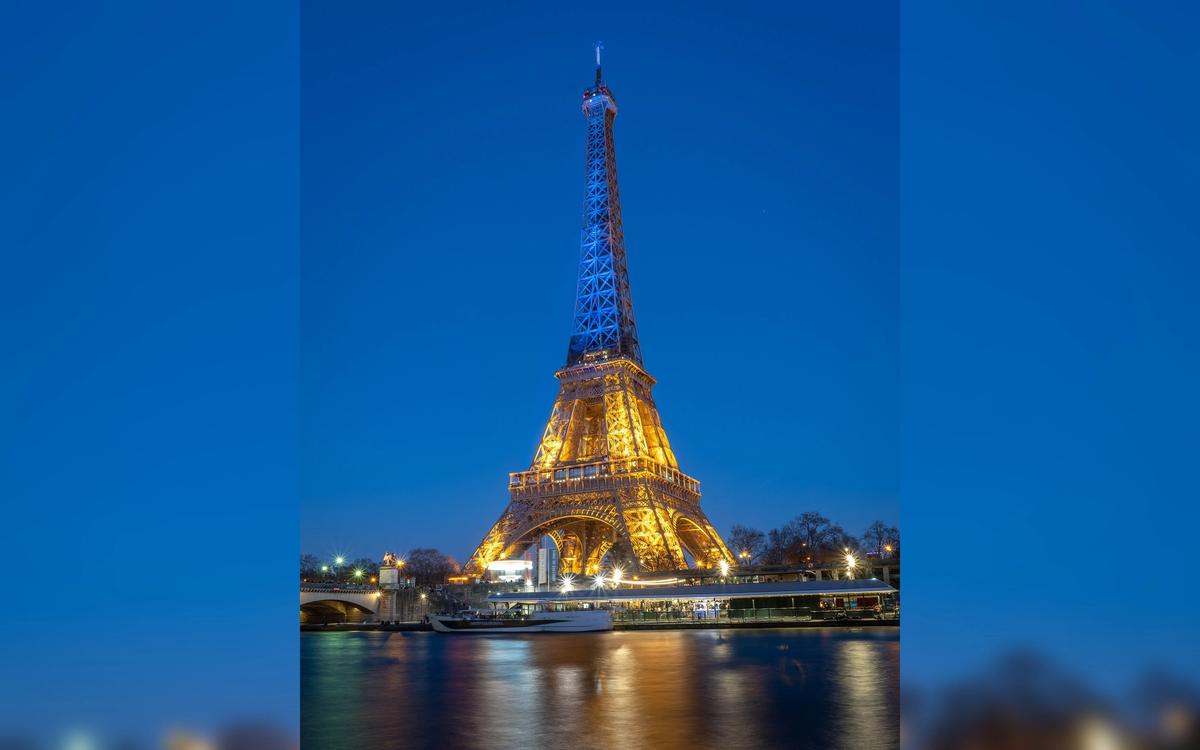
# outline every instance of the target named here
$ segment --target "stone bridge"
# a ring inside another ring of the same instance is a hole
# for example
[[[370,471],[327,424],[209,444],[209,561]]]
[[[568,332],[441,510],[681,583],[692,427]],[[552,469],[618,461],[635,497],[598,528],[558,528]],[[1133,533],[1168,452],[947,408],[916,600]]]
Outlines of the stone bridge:
[[[370,586],[311,584],[302,584],[300,591],[300,619],[302,624],[315,623],[350,622],[368,622],[376,619],[380,609],[383,596],[377,588]]]

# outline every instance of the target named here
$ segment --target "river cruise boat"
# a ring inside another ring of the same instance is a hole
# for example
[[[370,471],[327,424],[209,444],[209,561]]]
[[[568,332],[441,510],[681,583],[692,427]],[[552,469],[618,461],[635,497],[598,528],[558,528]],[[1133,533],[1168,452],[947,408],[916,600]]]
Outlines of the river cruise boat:
[[[539,610],[525,613],[521,608],[515,607],[505,611],[484,613],[468,611],[452,615],[430,615],[432,628],[438,633],[470,633],[468,634],[593,632],[613,630],[611,614],[608,610],[586,609],[563,611],[551,611]]]

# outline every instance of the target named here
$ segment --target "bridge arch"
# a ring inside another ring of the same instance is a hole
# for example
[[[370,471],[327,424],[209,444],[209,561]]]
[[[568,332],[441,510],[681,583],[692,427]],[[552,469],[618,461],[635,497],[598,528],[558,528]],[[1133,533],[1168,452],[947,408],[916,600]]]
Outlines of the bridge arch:
[[[346,623],[365,622],[373,620],[378,612],[380,598],[376,592],[346,592],[302,591],[300,598],[300,619],[302,624]]]

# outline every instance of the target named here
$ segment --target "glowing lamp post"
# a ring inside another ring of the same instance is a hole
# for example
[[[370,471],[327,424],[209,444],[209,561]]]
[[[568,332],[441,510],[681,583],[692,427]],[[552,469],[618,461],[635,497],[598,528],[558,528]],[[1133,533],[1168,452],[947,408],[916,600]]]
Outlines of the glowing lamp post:
[[[722,559],[719,563],[720,574],[722,578],[727,578],[730,568],[729,564],[726,560]]]
[[[853,579],[857,563],[856,557],[848,551],[845,558],[847,571],[847,579]]]

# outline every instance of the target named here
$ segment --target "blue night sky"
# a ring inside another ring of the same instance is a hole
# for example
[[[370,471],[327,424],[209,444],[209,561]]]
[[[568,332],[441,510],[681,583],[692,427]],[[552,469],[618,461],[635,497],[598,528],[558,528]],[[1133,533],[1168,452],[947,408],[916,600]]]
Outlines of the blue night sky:
[[[401,4],[308,4],[302,29],[302,551],[378,557],[383,551],[433,545],[464,560],[507,503],[507,472],[527,468],[552,404],[570,333],[582,198],[584,133],[579,96],[592,81],[592,41],[605,41],[605,77],[617,97],[616,141],[633,296],[646,367],[659,381],[656,398],[681,466],[701,481],[706,512],[724,535],[735,522],[769,529],[806,510],[819,510],[857,535],[874,519],[899,523],[898,368],[898,19],[893,7],[822,6],[729,13],[714,5],[688,14],[589,6],[411,12]]]

